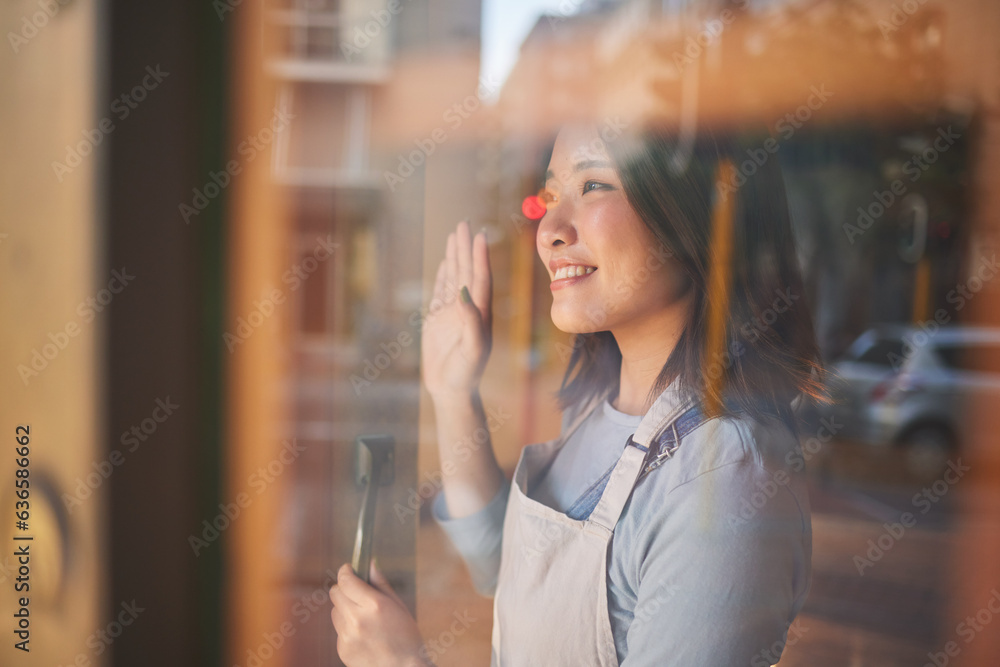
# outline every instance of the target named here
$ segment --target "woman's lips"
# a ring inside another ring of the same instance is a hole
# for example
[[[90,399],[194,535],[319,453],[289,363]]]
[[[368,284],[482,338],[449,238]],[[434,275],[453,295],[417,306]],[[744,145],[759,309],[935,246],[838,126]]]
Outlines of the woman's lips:
[[[576,275],[552,280],[550,284],[550,289],[554,291],[574,285],[589,278],[597,269],[593,267],[587,267],[590,272],[580,275]]]

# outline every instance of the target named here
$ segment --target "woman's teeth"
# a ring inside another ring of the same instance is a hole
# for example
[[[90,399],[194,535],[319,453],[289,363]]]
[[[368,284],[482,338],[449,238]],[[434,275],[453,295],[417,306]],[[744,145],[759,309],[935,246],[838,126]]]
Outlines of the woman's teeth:
[[[589,274],[596,270],[595,267],[590,267],[578,265],[560,267],[555,273],[553,279],[553,280],[557,280],[565,278],[580,276]]]

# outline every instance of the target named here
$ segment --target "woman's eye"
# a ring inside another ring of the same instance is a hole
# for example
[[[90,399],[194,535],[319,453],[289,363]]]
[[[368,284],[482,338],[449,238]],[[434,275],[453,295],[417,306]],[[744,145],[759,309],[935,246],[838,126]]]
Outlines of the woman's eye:
[[[595,190],[610,189],[611,185],[597,181],[589,180],[591,181],[587,181],[583,184],[582,193],[585,194],[588,192]]]

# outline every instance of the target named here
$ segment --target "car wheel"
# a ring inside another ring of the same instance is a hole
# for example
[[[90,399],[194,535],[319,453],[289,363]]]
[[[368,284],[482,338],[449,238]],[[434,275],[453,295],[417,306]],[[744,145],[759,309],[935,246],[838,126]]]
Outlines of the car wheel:
[[[949,431],[943,427],[927,425],[917,427],[904,436],[901,443],[904,449],[904,459],[908,472],[921,479],[928,479],[938,476],[944,469],[955,448],[954,439]]]

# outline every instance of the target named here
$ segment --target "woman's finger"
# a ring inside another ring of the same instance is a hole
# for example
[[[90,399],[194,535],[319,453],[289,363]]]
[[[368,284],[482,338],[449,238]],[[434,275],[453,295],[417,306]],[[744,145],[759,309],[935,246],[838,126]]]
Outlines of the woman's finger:
[[[349,565],[345,564],[339,569],[337,583],[338,587],[346,598],[355,604],[364,607],[371,607],[373,600],[373,596],[380,593],[370,585],[361,580],[353,571]]]
[[[446,245],[446,271],[445,284],[446,290],[451,290],[458,279],[459,270],[458,265],[456,235],[453,231],[448,237]]]
[[[446,266],[446,260],[443,259],[439,264],[436,275],[432,295],[431,302],[443,302],[445,290]]]
[[[467,286],[471,287],[473,277],[472,260],[472,240],[468,222],[464,220],[458,223],[456,234],[456,244],[458,268],[457,282],[459,290],[463,286]]]
[[[341,608],[335,605],[331,608],[331,620],[338,635],[343,634],[347,628],[347,619]]]
[[[488,325],[491,314],[492,284],[492,277],[487,240],[485,230],[475,236],[473,246],[473,276],[471,290],[471,294],[474,302],[480,310]]]
[[[357,606],[356,603],[349,599],[344,593],[339,585],[335,585],[330,588],[329,595],[330,599],[334,606],[344,608],[346,605],[348,608]]]

